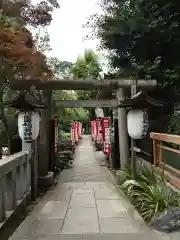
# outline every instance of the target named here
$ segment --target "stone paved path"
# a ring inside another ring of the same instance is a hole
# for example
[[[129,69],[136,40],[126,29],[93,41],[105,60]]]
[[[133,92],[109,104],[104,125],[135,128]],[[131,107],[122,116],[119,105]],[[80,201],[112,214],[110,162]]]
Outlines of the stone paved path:
[[[23,222],[10,239],[13,240],[31,239],[42,240],[56,240],[60,239],[65,240],[91,240],[110,239],[114,240],[119,239],[131,239],[135,240],[152,239],[157,239],[155,233],[148,229],[139,217],[139,216],[130,206],[123,197],[117,191],[111,182],[107,180],[107,177],[103,169],[99,164],[95,156],[95,152],[92,145],[89,137],[85,136],[77,149],[76,153],[74,166],[72,169],[64,170],[61,175],[59,182],[55,189],[49,191],[44,198],[35,208],[30,216]]]

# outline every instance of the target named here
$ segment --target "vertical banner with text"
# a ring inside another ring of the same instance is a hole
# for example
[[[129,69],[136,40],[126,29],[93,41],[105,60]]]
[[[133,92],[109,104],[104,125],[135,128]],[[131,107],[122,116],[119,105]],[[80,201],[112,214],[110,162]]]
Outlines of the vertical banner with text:
[[[95,141],[97,137],[97,122],[98,121],[94,120],[94,137]]]
[[[93,139],[93,141],[96,137],[96,122],[97,121],[93,120],[91,122],[91,135]]]
[[[96,140],[97,138],[97,143],[100,144],[101,144],[103,140],[102,135],[102,128],[101,119],[97,119],[96,121],[97,131],[97,136]]]
[[[71,126],[71,137],[72,145],[76,144],[75,143],[75,129],[76,125],[74,121]]]
[[[55,128],[54,126],[55,132],[55,142],[54,140],[55,146],[55,153],[57,153],[58,152],[59,140],[58,126],[59,126],[57,117],[54,121],[54,124]]]
[[[75,141],[77,142],[79,138],[78,134],[78,130],[79,124],[78,122],[75,122]]]
[[[104,118],[101,120],[102,126],[103,137],[104,145],[104,154],[109,155],[111,154],[111,150],[110,139],[110,126],[111,118]]]

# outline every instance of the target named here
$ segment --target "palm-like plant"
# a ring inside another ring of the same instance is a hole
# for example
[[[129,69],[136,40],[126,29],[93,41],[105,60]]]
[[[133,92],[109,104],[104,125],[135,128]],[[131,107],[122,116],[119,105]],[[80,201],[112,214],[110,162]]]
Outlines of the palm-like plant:
[[[159,179],[162,178],[155,174],[155,173],[152,168],[143,167],[142,169],[141,164],[139,168],[137,171],[137,175],[136,180],[141,182],[146,182],[148,184],[156,183],[158,179]],[[120,170],[121,174],[123,175],[125,180],[131,180],[133,179],[133,175],[131,166],[128,166],[126,169],[122,170]]]
[[[156,175],[153,170],[147,168],[143,168],[140,173],[137,179],[135,180],[129,179],[124,182],[121,186],[121,187],[130,198],[134,204],[137,209],[139,210],[143,218],[148,221],[153,220],[158,214],[163,212],[170,208],[171,207],[175,207],[180,206],[180,196],[169,189],[165,182],[164,178],[161,177]]]

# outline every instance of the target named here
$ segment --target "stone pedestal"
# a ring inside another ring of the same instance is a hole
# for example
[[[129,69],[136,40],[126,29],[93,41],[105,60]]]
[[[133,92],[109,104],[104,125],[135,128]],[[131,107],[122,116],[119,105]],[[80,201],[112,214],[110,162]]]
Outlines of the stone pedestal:
[[[120,185],[124,182],[125,178],[120,170],[116,170],[116,184],[119,185]]]
[[[55,184],[54,173],[52,172],[48,172],[48,174],[44,176],[39,177],[39,184],[40,188],[48,188],[54,185]]]

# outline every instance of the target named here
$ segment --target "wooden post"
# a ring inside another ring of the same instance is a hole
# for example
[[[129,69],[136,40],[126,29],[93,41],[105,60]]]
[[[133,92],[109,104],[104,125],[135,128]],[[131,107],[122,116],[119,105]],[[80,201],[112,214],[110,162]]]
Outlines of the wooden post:
[[[119,137],[119,141],[120,159],[120,163],[121,169],[125,169],[128,165],[129,159],[129,154],[128,139],[127,126],[127,122],[126,109],[122,108],[118,108],[118,125]],[[117,98],[119,105],[121,101],[124,100],[125,96],[124,95],[124,90],[123,88],[119,88],[117,92]]]
[[[50,123],[49,125],[51,118],[51,101],[52,91],[47,89],[45,90],[43,90],[43,95],[45,104],[48,106],[48,109],[42,111],[40,129],[40,139],[39,158],[39,180],[40,186],[45,187],[51,186],[53,183],[54,174],[53,172],[49,172],[49,168],[50,144],[50,136],[49,138],[50,130]]]
[[[50,141],[50,150],[49,155],[50,153],[49,158],[50,160],[49,165],[49,169],[54,172],[55,172],[55,167],[54,169],[55,165],[55,123],[53,118],[50,122],[50,133],[49,137]]]
[[[131,161],[132,175],[133,179],[136,179],[136,173],[137,175],[136,171],[137,173],[136,168],[136,152],[134,151],[135,143],[134,139],[131,138]],[[131,99],[136,93],[136,89],[137,91],[136,86],[136,81],[134,86],[133,84],[131,87]]]
[[[42,110],[41,114],[40,131],[40,139],[39,158],[39,171],[40,177],[47,175],[48,171],[49,163],[49,143],[48,139],[49,135],[49,106],[50,96],[50,92],[46,90],[43,91],[43,96],[45,104],[48,105],[48,109]]]
[[[154,162],[154,166],[156,167],[160,166],[161,163],[162,165],[162,150],[160,146],[162,145],[162,142],[160,140],[154,139],[153,140],[153,150]]]
[[[117,170],[118,169],[120,169],[120,154],[119,143],[119,139],[118,124],[118,119],[114,119],[114,142],[113,153],[113,157],[112,161],[113,165],[113,168]]]
[[[36,201],[37,193],[37,184],[38,186],[37,180],[37,176],[38,178],[37,173],[38,168],[37,170],[38,157],[38,143],[37,141],[39,140],[35,140],[32,145],[33,145],[33,151],[31,157],[31,201]]]

